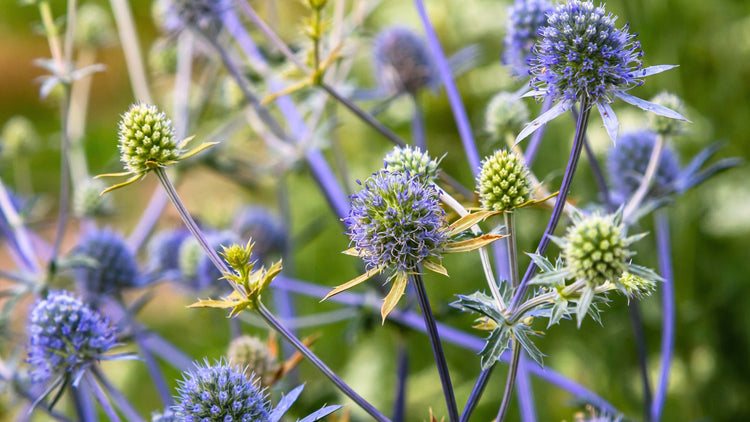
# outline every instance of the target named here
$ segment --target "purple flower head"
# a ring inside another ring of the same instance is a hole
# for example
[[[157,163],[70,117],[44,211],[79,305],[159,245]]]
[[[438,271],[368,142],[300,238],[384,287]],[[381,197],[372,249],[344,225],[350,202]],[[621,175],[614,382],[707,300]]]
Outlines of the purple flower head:
[[[628,25],[619,29],[615,27],[616,16],[606,12],[603,6],[595,7],[591,1],[570,0],[558,5],[548,14],[547,25],[539,30],[540,39],[531,50],[534,54],[530,61],[531,84],[532,90],[528,95],[551,98],[556,104],[524,128],[516,139],[516,143],[528,136],[544,124],[570,109],[577,102],[582,102],[587,108],[596,106],[612,141],[618,139],[619,123],[610,103],[617,97],[644,110],[673,119],[686,120],[682,115],[666,107],[643,100],[627,93],[630,89],[643,83],[643,78],[671,69],[676,66],[664,65],[642,68],[642,52],[640,42],[635,41],[635,35],[629,33]]]
[[[116,334],[108,319],[66,291],[51,291],[46,300],[38,301],[31,312],[29,323],[30,343],[28,347],[28,363],[32,366],[31,377],[33,382],[43,382],[49,379],[53,374],[70,373],[96,360],[116,345]]]
[[[379,83],[389,94],[407,93],[414,94],[426,86],[435,86],[438,80],[437,72],[427,46],[419,36],[410,30],[402,27],[391,27],[380,32],[375,39],[373,52],[375,72]]]
[[[231,1],[227,0],[158,0],[154,3],[152,12],[154,19],[161,28],[166,32],[177,32],[186,29],[191,29],[198,30],[208,35],[215,35],[219,30],[221,26],[221,14],[231,8]]]
[[[626,201],[638,188],[646,171],[653,150],[658,136],[654,132],[646,130],[625,133],[620,137],[615,147],[610,150],[607,161],[608,170],[613,189],[614,200],[618,203]],[[646,196],[653,199],[672,193],[676,190],[676,183],[680,177],[681,169],[676,155],[670,147],[666,145],[662,151],[661,158],[651,187]]]
[[[179,250],[181,245],[190,235],[189,231],[179,227],[179,229],[174,229],[162,230],[154,235],[149,242],[147,248],[147,254],[149,258],[149,266],[152,271],[166,272],[179,270]]]
[[[539,37],[538,30],[547,24],[547,13],[553,9],[552,4],[545,0],[516,0],[513,6],[508,8],[507,32],[504,41],[505,50],[502,55],[503,64],[510,66],[512,74],[518,77],[526,77],[529,73],[529,63],[532,57],[531,50]]]
[[[120,235],[108,229],[90,231],[75,248],[74,253],[90,259],[90,263],[80,265],[75,268],[76,277],[86,295],[93,297],[104,294],[110,294],[128,288],[137,287],[141,284],[141,280],[136,259]]]
[[[444,230],[447,225],[440,203],[437,188],[419,175],[406,172],[392,172],[382,171],[374,174],[364,182],[363,189],[351,196],[351,209],[344,221],[348,228],[347,232],[359,255],[366,262],[368,269],[382,267],[393,268],[399,271],[412,271],[417,264],[429,257],[439,257],[440,250],[447,240],[447,236]]]
[[[270,262],[271,258],[275,255],[281,255],[286,251],[288,239],[288,233],[283,223],[276,215],[266,208],[254,206],[249,206],[243,208],[236,214],[232,228],[233,232],[238,233],[241,239],[251,239],[254,243],[252,260],[259,260],[264,263]]]
[[[229,421],[266,422],[270,420],[270,414],[269,403],[257,377],[253,374],[247,375],[245,369],[238,366],[232,366],[223,358],[211,364],[206,359],[202,364],[196,363],[195,368],[184,372],[177,391],[176,403],[172,408],[175,416],[184,421]]]

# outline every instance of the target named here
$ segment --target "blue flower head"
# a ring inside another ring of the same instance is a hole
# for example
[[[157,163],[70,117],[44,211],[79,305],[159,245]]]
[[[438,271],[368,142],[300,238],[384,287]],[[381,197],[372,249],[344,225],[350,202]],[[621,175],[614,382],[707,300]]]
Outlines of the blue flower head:
[[[54,375],[73,372],[99,359],[108,351],[116,345],[116,334],[108,319],[66,291],[51,291],[46,299],[38,301],[31,312],[29,323],[30,343],[28,347],[28,363],[32,366],[31,377],[33,382],[44,382]]]
[[[433,60],[425,43],[419,36],[410,30],[402,27],[391,27],[380,32],[375,39],[373,52],[375,72],[379,83],[389,94],[409,93],[413,95],[422,88],[427,86],[431,87],[437,85],[438,77]]]
[[[529,62],[532,58],[531,49],[538,39],[538,30],[547,24],[547,13],[553,9],[552,4],[545,0],[516,0],[513,6],[508,8],[508,18],[504,43],[505,49],[502,55],[503,64],[510,66],[512,75],[519,77],[526,77],[529,73]]]
[[[651,103],[628,94],[628,90],[643,83],[643,78],[670,69],[675,66],[654,66],[642,69],[642,52],[640,42],[636,41],[634,34],[630,34],[628,26],[619,29],[615,27],[616,16],[606,12],[603,6],[595,7],[591,1],[570,0],[558,5],[548,14],[547,25],[539,30],[540,39],[533,47],[533,56],[530,62],[531,84],[533,89],[529,95],[549,97],[557,104],[528,125],[517,137],[518,142],[545,123],[570,109],[575,102],[581,102],[587,108],[595,105],[600,112],[609,136],[616,141],[619,124],[610,104],[615,97],[643,109],[669,118],[686,120],[682,115],[663,106]]]
[[[177,391],[176,403],[172,409],[179,420],[190,422],[216,421],[253,422],[266,422],[270,420],[270,413],[269,404],[257,378],[254,374],[247,375],[244,369],[231,365],[223,358],[211,364],[206,359],[202,364],[196,363],[195,368],[184,372]]]
[[[264,263],[270,262],[274,255],[281,255],[286,251],[288,239],[288,233],[283,223],[276,215],[266,208],[255,206],[248,206],[239,210],[235,217],[232,229],[237,234],[243,239],[252,239],[254,245],[252,260],[259,260]]]
[[[170,229],[161,231],[155,234],[148,243],[147,250],[147,254],[149,257],[149,265],[152,271],[164,272],[175,271],[179,271],[179,250],[181,245],[190,235],[189,231],[181,229]]]
[[[444,212],[440,206],[438,192],[434,186],[419,175],[406,172],[392,172],[382,171],[372,175],[364,184],[363,189],[351,196],[351,209],[344,221],[348,228],[347,232],[359,255],[366,262],[368,269],[381,268],[393,268],[401,272],[414,270],[416,265],[429,257],[439,257],[439,251],[448,239],[444,231],[446,224]]]
[[[613,188],[612,191],[614,202],[621,203],[627,200],[638,188],[646,171],[653,150],[657,140],[657,136],[654,132],[646,130],[625,133],[620,137],[615,147],[610,150],[607,160],[607,166]],[[677,157],[671,148],[666,145],[662,151],[661,158],[651,187],[647,193],[647,197],[654,199],[674,192],[681,172]]]
[[[200,245],[195,238],[190,237],[181,243],[178,255],[178,264],[182,279],[191,289],[198,290],[203,290],[216,285],[216,281],[222,277],[221,273],[205,253]],[[239,239],[231,231],[225,231],[219,232],[213,231],[207,233],[207,240],[209,244],[216,252],[220,252],[223,246],[228,246],[232,244],[239,243]]]
[[[82,238],[74,253],[90,259],[92,261],[75,267],[76,278],[81,283],[83,291],[90,296],[94,296],[113,293],[126,288],[138,287],[141,283],[141,279],[135,257],[119,234],[107,229],[92,231]]]

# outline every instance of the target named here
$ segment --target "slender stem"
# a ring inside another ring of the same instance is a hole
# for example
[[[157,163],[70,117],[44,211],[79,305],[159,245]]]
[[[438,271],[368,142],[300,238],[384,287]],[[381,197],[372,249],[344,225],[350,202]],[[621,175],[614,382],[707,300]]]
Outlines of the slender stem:
[[[623,214],[623,220],[628,222],[636,210],[647,194],[656,175],[661,158],[664,145],[664,137],[661,135],[657,135],[657,138],[649,160],[648,165],[640,184],[630,200],[625,207]]]
[[[405,418],[406,392],[408,374],[409,360],[408,350],[403,339],[398,346],[397,359],[398,363],[397,374],[396,396],[394,402],[392,422],[404,422]]]
[[[17,247],[22,260],[30,271],[35,272],[39,271],[39,264],[37,260],[37,256],[32,246],[28,230],[26,228],[21,217],[18,213],[13,204],[8,191],[0,178],[0,213],[4,218],[13,234],[12,238]]]
[[[584,97],[581,101],[581,107],[582,111],[578,119],[574,141],[567,167],[562,181],[560,191],[558,196],[550,219],[537,249],[537,253],[543,255],[550,243],[550,236],[554,231],[558,224],[563,212],[581,152],[591,110],[586,99]],[[538,267],[532,262],[531,262],[518,288],[515,293],[511,302],[511,309],[516,309],[523,299],[528,288],[528,284]]]
[[[92,392],[110,421],[117,422],[121,421],[117,413],[99,384],[90,373],[86,373],[86,379],[91,386]]]
[[[139,250],[154,227],[159,219],[164,208],[169,201],[168,197],[163,190],[157,188],[152,194],[150,199],[146,207],[127,240],[127,244],[131,250]]]
[[[87,397],[85,388],[86,384],[84,383],[78,383],[80,384],[76,387],[69,385],[69,391],[77,417],[81,421],[92,421],[96,420],[94,410],[92,406],[89,397]]]
[[[131,9],[128,0],[110,0],[111,5],[121,44],[124,52],[129,76],[135,98],[149,103],[153,103],[148,84],[140,47]]]
[[[596,183],[601,197],[600,199],[606,204],[610,204],[610,198],[609,189],[607,185],[605,177],[587,137],[584,137],[584,149]],[[574,105],[571,109],[571,113],[575,121],[578,121],[578,110]]]
[[[651,410],[651,422],[660,422],[663,412],[668,389],[670,372],[675,340],[675,303],[674,276],[671,257],[671,248],[669,220],[666,210],[658,210],[655,216],[657,250],[660,272],[664,280],[662,284],[662,304],[663,312],[662,325],[661,366],[657,387]]]
[[[389,128],[381,123],[368,113],[355,104],[350,100],[342,95],[331,86],[324,82],[319,85],[320,86],[320,87],[354,114],[393,143],[402,147],[406,145],[406,142],[402,139]]]
[[[534,132],[534,133],[525,151],[524,157],[528,167],[531,168],[535,160],[545,132],[547,127],[547,122]],[[553,103],[552,97],[546,97],[541,107],[540,115],[549,110]]]
[[[522,348],[518,341],[513,341],[511,361],[509,365],[509,371],[501,404],[495,421],[500,422],[504,421],[508,411],[514,389],[517,372],[521,356]]]
[[[206,238],[185,207],[168,177],[166,173],[165,169],[159,167],[154,170],[158,177],[167,195],[171,201],[188,229],[196,239],[208,256],[214,265],[220,270],[222,274],[229,274],[230,270],[224,261],[209,244]]]
[[[423,151],[427,151],[426,136],[426,132],[424,120],[424,115],[420,104],[416,94],[412,94],[408,96],[411,98],[413,106],[412,127],[412,140],[414,145]]]
[[[96,365],[92,365],[91,371],[98,381],[112,398],[115,404],[126,417],[129,422],[145,422],[135,409],[120,391],[113,386]]]
[[[56,232],[50,262],[54,262],[58,257],[67,226],[71,188],[70,165],[69,159],[70,149],[70,143],[68,137],[68,111],[70,108],[70,86],[64,84],[63,87],[64,94],[61,100],[61,107],[60,161],[60,195],[58,207],[58,215]]]
[[[465,107],[452,76],[450,66],[442,48],[436,32],[429,18],[422,0],[413,0],[426,35],[427,43],[433,58],[442,82],[446,90],[447,95],[470,168],[475,177],[480,169],[480,160]]]
[[[460,422],[468,422],[476,406],[486,387],[488,380],[496,366],[494,363],[490,368],[481,371],[479,376],[471,392],[460,418]]]
[[[631,301],[629,305],[629,311],[636,341],[636,347],[643,390],[644,400],[643,411],[644,409],[644,422],[650,422],[650,412],[652,400],[652,393],[648,370],[647,355],[647,347],[640,307],[637,301]]]
[[[508,235],[507,240],[508,258],[510,265],[511,284],[515,290],[518,286],[520,281],[519,278],[517,256],[514,213],[511,211],[503,213],[506,229]]]
[[[424,321],[431,343],[434,357],[436,362],[442,385],[450,421],[455,422],[459,420],[457,407],[447,364],[443,351],[442,346],[436,324],[422,278],[418,267],[417,272],[411,275],[412,282],[418,298],[423,315]]]
[[[287,340],[295,346],[295,348],[328,378],[345,394],[376,420],[380,422],[391,422],[388,418],[381,413],[354,391],[296,337],[283,325],[277,320],[263,304],[258,302],[258,312],[268,324]]]
[[[529,370],[528,369],[529,361],[525,354],[522,353],[517,376],[516,383],[517,392],[521,418],[521,422],[535,422],[537,418],[535,408],[533,391],[528,374]]]

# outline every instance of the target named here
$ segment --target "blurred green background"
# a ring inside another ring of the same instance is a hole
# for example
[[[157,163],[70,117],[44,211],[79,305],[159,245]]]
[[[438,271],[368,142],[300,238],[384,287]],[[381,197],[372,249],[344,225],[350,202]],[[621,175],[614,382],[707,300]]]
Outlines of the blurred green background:
[[[676,349],[664,421],[750,421],[750,295],[745,295],[750,273],[750,169],[743,166],[720,175],[682,197],[670,206],[677,309]],[[694,0],[612,0],[606,8],[618,16],[620,26],[628,21],[644,47],[644,65],[680,64],[678,69],[650,78],[632,93],[646,99],[666,89],[685,99],[693,125],[690,134],[677,139],[674,146],[685,163],[704,146],[719,138],[728,144],[718,155],[750,157],[750,31],[750,2],[743,0],[710,2]],[[442,395],[427,338],[417,333],[404,334],[390,323],[381,329],[373,312],[355,320],[301,332],[321,334],[314,350],[359,391],[382,409],[389,410],[393,399],[396,347],[405,338],[411,355],[407,420],[427,420],[429,407],[444,415]],[[44,147],[32,157],[33,187],[40,197],[41,217],[35,226],[43,232],[53,224],[59,179],[59,112],[54,100],[39,100],[37,77],[43,74],[31,61],[50,55],[46,41],[40,34],[38,9],[20,6],[13,0],[0,1],[0,125],[17,113],[31,118],[42,136]],[[635,420],[640,419],[642,397],[633,332],[625,300],[618,295],[603,315],[604,328],[588,320],[579,331],[568,321],[548,331],[537,343],[547,356],[546,365],[592,389]],[[508,1],[454,0],[428,2],[429,12],[446,51],[454,52],[469,44],[477,44],[483,53],[480,65],[457,80],[483,155],[491,151],[490,137],[482,131],[484,108],[493,94],[502,89],[517,90],[520,86],[499,63]],[[339,254],[349,242],[303,166],[288,176],[293,239],[306,239],[311,223],[323,229],[311,239],[295,243],[290,275],[333,287],[359,274],[359,260]],[[94,77],[85,140],[91,173],[116,170],[116,122],[133,100],[121,50],[117,45],[98,54],[108,70]],[[162,287],[157,303],[146,308],[141,319],[197,358],[221,356],[229,335],[222,312],[184,310],[192,298]],[[240,190],[206,168],[196,167],[187,172],[180,189],[190,210],[207,221],[221,225],[241,203],[262,203],[277,208],[275,180],[266,176],[251,190]],[[434,157],[447,153],[442,166],[467,186],[474,185],[443,90],[420,96],[426,115],[429,148]],[[453,295],[484,288],[476,254],[446,257],[450,278],[427,275],[428,290],[440,320],[469,331],[471,319],[446,307]],[[357,57],[349,83],[372,87],[370,39],[381,27],[397,23],[421,30],[411,2],[381,1],[345,51]],[[342,110],[336,135],[351,169],[350,183],[379,169],[383,155],[391,148],[387,141]],[[534,171],[557,187],[571,143],[573,123],[563,117],[551,124]],[[158,409],[158,400],[146,381],[143,364],[105,364],[105,368],[145,414]],[[118,214],[102,223],[128,233],[156,185],[152,177],[135,187],[114,193]],[[536,378],[532,381],[540,421],[571,420],[578,407],[570,395]],[[446,349],[460,407],[465,401],[479,371],[479,361],[471,353],[449,345]],[[642,302],[652,384],[658,373],[661,311],[658,293]],[[299,407],[340,402],[330,384],[303,362],[301,378],[309,383]],[[296,0],[280,0],[277,4],[279,30],[289,44],[299,42],[302,8]],[[530,209],[519,216],[520,251],[533,251],[549,212]],[[490,421],[496,414],[505,378],[505,366],[496,372],[472,420]],[[131,1],[145,52],[157,35],[147,0]],[[409,137],[409,105],[399,100],[380,119],[404,137]],[[595,186],[585,161],[575,179],[572,196],[581,203],[595,199]],[[610,146],[598,117],[592,117],[589,135],[601,160]],[[624,104],[615,107],[625,130],[639,128],[644,113]],[[637,244],[639,264],[656,268],[652,235]],[[209,112],[193,125],[193,133],[206,133],[221,122],[222,114]],[[337,308],[333,305],[299,298],[302,314]],[[0,162],[0,175],[10,187],[18,183],[11,161]],[[166,226],[178,223],[170,208],[161,223]],[[52,1],[56,17],[64,12],[64,1]],[[646,218],[641,229],[652,231],[651,219]],[[508,420],[519,418],[515,404]],[[261,9],[268,9],[268,2],[256,1]],[[23,341],[22,324],[16,341]],[[158,91],[168,85],[151,84]],[[342,348],[342,337],[352,343]],[[161,95],[160,104],[170,103]]]

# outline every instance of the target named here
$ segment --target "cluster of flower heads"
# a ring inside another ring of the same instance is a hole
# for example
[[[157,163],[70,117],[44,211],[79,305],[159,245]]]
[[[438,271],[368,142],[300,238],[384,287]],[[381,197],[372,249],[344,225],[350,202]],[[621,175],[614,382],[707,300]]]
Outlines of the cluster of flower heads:
[[[516,0],[513,6],[508,8],[508,18],[504,43],[505,49],[502,56],[504,64],[510,66],[512,74],[519,77],[526,77],[529,73],[529,62],[533,56],[531,50],[538,39],[538,30],[547,24],[547,13],[551,11],[553,7],[551,3],[545,0]]]
[[[396,147],[387,154],[384,159],[385,169],[390,172],[408,172],[411,174],[417,174],[422,175],[431,181],[437,178],[440,159],[432,159],[426,151],[422,151],[419,147],[412,147],[407,145],[403,147]]]
[[[38,301],[31,312],[29,322],[30,343],[28,347],[28,363],[32,366],[31,377],[33,382],[43,382],[57,374],[70,374],[102,358],[104,354],[115,346],[117,342],[115,329],[110,325],[109,320],[74,296],[64,291],[50,291],[46,299]]]
[[[271,410],[266,396],[254,374],[248,375],[245,370],[240,367],[231,364],[222,359],[212,365],[206,360],[202,365],[198,363],[194,369],[183,372],[183,379],[179,383],[177,400],[172,410],[179,419],[185,422],[220,421],[229,422],[269,422]]]
[[[432,58],[423,40],[411,30],[401,27],[393,27],[381,31],[375,39],[373,56],[376,75],[381,86],[390,95],[403,93],[414,94],[424,87],[432,87],[437,83],[438,77]]]
[[[351,196],[351,209],[344,221],[348,228],[347,232],[359,255],[367,264],[368,269],[394,268],[401,273],[413,270],[417,264],[429,257],[439,257],[440,248],[448,241],[444,229],[447,224],[436,187],[417,174],[382,171],[374,174],[363,183],[363,189]]]
[[[76,277],[82,286],[82,290],[88,295],[94,297],[99,295],[115,293],[127,288],[137,287],[142,283],[138,268],[138,264],[134,255],[120,235],[107,229],[89,231],[81,240],[73,252],[83,258],[91,261],[75,266]]]

